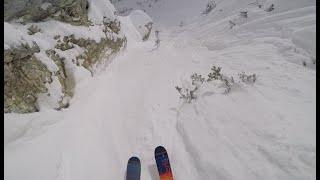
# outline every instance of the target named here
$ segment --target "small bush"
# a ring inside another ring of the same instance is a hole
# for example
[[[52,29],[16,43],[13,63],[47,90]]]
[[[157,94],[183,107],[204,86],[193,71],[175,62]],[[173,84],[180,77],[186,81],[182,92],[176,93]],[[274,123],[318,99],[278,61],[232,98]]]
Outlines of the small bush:
[[[222,74],[221,73],[221,67],[218,67],[214,66],[210,69],[213,71],[209,73],[208,76],[207,82],[213,81],[214,80],[218,80],[222,81],[224,85],[223,86],[225,89],[225,94],[229,93],[231,89],[231,87],[234,82],[233,77],[229,78],[225,76]]]
[[[248,75],[244,73],[246,72],[243,72],[239,74],[239,80],[240,78],[242,82],[251,84],[255,83],[256,79],[257,79],[256,74]]]
[[[218,81],[222,82],[222,86],[221,87],[221,83],[218,82],[218,84],[213,84],[219,88],[225,88],[224,94],[226,94],[230,92],[232,85],[234,82],[233,77],[229,78],[226,77],[221,74],[221,67],[218,67],[214,66],[210,69],[213,70],[208,74],[208,78],[207,80],[199,74],[195,73],[191,75],[191,83],[194,88],[191,90],[187,88],[185,88],[185,89],[178,86],[175,87],[175,88],[178,92],[180,94],[180,98],[185,100],[185,102],[190,103],[193,101],[191,100],[195,100],[197,99],[196,92],[202,87],[204,83],[209,83],[212,81]]]
[[[214,66],[210,69],[213,71],[209,73],[208,76],[207,82],[214,80],[221,80],[222,78],[222,74],[220,73],[221,71],[221,67],[218,67]]]
[[[202,85],[205,80],[206,79],[201,76],[203,75],[197,75],[199,74],[195,73],[191,76],[192,84],[193,85],[198,86],[198,87]]]
[[[182,88],[178,86],[174,87],[178,92],[180,94],[180,98],[186,100],[184,101],[191,104],[192,100],[196,100],[197,99],[197,95],[196,94],[198,90],[206,86],[208,88],[213,88],[214,92],[216,90],[222,94],[226,94],[230,93],[231,90],[235,83],[233,76],[229,77],[226,76],[221,73],[221,67],[212,66],[211,71],[207,76],[209,76],[207,80],[200,74],[195,73],[190,76],[191,80],[192,88]],[[257,77],[256,74],[248,75],[243,72],[239,74],[238,74],[241,81],[247,84],[252,84],[256,81]],[[224,89],[224,92],[219,91],[220,88]]]
[[[185,89],[180,88],[180,87],[177,86],[175,87],[178,92],[179,92],[180,96],[180,98],[185,100],[185,102],[190,103],[191,103],[191,101],[196,99],[197,98],[195,94],[195,93],[198,89],[197,85],[196,88],[195,86],[193,90]]]

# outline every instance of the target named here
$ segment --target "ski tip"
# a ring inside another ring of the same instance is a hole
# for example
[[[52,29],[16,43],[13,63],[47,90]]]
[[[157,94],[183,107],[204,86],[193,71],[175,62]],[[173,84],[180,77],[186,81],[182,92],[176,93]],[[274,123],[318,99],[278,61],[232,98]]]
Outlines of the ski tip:
[[[137,157],[136,156],[132,156],[128,161],[128,162],[133,163],[131,162],[140,163],[140,159]]]
[[[138,157],[132,156],[134,157],[132,157],[128,160],[126,176],[126,180],[138,180],[140,179],[141,171],[141,166],[140,161]]]
[[[155,154],[163,152],[166,152],[166,150],[163,146],[159,146],[155,148]]]

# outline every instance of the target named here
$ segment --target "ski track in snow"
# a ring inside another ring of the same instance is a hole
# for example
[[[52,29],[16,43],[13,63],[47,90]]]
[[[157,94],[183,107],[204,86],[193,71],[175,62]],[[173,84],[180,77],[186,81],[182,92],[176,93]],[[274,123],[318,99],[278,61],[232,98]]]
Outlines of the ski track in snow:
[[[315,78],[316,73],[314,69],[302,66],[294,58],[309,58],[305,53],[284,37],[278,34],[283,33],[281,29],[269,31],[243,31],[259,25],[263,26],[271,19],[263,18],[248,23],[235,31],[215,25],[227,21],[223,20],[211,24],[203,20],[202,28],[195,28],[198,24],[191,24],[181,29],[173,28],[161,28],[161,44],[159,49],[152,51],[154,43],[152,39],[146,42],[141,42],[129,38],[127,50],[116,57],[103,72],[91,79],[85,80],[78,84],[70,108],[61,112],[47,111],[21,116],[21,122],[14,125],[5,142],[5,179],[87,180],[124,179],[127,161],[131,156],[138,156],[142,164],[141,179],[159,180],[153,153],[156,146],[163,145],[168,152],[175,179],[209,179],[229,180],[234,179],[316,179],[315,110]],[[257,82],[252,85],[238,82],[228,95],[220,94],[209,88],[204,88],[198,95],[198,99],[190,104],[182,102],[174,86],[190,83],[189,76],[195,72],[204,75],[208,73],[212,65],[221,66],[223,74],[236,77],[242,71],[258,74]],[[5,125],[14,122],[16,114],[5,114]],[[284,23],[287,14],[282,14],[279,22]],[[296,13],[305,12],[303,8]],[[295,22],[291,18],[287,22]]]

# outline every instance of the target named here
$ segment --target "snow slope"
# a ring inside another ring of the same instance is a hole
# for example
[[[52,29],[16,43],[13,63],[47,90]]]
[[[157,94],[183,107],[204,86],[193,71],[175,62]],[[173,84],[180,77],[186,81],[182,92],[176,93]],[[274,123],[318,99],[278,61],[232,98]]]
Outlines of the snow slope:
[[[257,7],[249,5],[249,1],[239,0],[225,0],[218,3],[217,8],[223,9],[222,14],[215,11],[206,16],[197,16],[189,12],[190,21],[182,27],[159,24],[161,44],[159,49],[154,50],[154,36],[148,42],[141,42],[138,32],[128,17],[121,17],[122,27],[128,39],[127,51],[116,57],[106,70],[98,76],[81,81],[77,86],[70,108],[60,112],[49,110],[23,115],[5,114],[4,163],[5,180],[22,179],[28,180],[47,179],[69,180],[99,179],[124,179],[127,160],[134,155],[140,157],[142,164],[141,179],[158,179],[153,153],[155,146],[162,145],[167,148],[175,178],[187,180],[204,179],[289,179],[316,179],[316,69],[312,63],[315,31],[315,1],[266,1],[265,3],[281,3],[275,6],[276,11],[268,13]],[[205,76],[213,65],[222,67],[222,74],[235,77],[235,83],[229,94],[223,94],[213,85],[203,86],[197,94],[197,100],[189,104],[180,99],[175,86],[187,87],[191,84],[190,75],[196,72]],[[243,72],[257,74],[257,81],[253,84],[247,84],[240,81],[237,74]],[[240,19],[238,15],[244,8],[248,10],[248,20]],[[233,29],[229,28],[228,20],[234,20],[237,24]],[[307,67],[302,66],[301,61],[307,61]],[[290,4],[289,9],[279,5]]]

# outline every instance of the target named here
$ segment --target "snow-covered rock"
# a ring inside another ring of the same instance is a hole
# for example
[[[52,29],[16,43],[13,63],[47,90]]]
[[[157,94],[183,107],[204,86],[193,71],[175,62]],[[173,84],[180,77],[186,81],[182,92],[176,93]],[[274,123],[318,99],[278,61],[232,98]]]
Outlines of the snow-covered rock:
[[[44,21],[48,18],[52,18],[57,20],[74,24],[79,25],[88,25],[88,20],[87,13],[89,6],[89,2],[86,0],[33,0],[29,1],[13,0],[4,0],[4,17],[5,21],[11,21],[15,19],[22,23],[33,22],[37,22]]]
[[[88,11],[84,16],[93,23],[89,26],[80,26],[51,19],[41,19],[42,22],[21,24],[13,21],[8,22],[4,22],[4,45],[6,58],[5,63],[5,112],[15,112],[24,113],[38,111],[41,109],[52,108],[59,109],[69,106],[69,101],[73,94],[74,87],[82,79],[91,77],[92,73],[109,59],[123,48],[126,42],[126,38],[121,30],[121,26],[116,16],[114,16],[114,9],[112,4],[107,0],[90,0],[88,3]],[[36,3],[34,7],[24,7],[38,9],[39,1],[30,1]],[[41,7],[46,10],[51,4],[45,3]],[[47,71],[52,74],[48,77],[40,76],[40,74],[47,74]],[[38,51],[30,51],[35,44],[38,48]],[[78,11],[77,7],[67,6],[72,10]],[[16,1],[13,1],[7,4],[13,6]],[[75,6],[81,6],[76,4],[71,2]],[[15,18],[17,12],[13,12]],[[39,77],[33,76],[39,74]],[[108,21],[104,21],[107,17]]]

